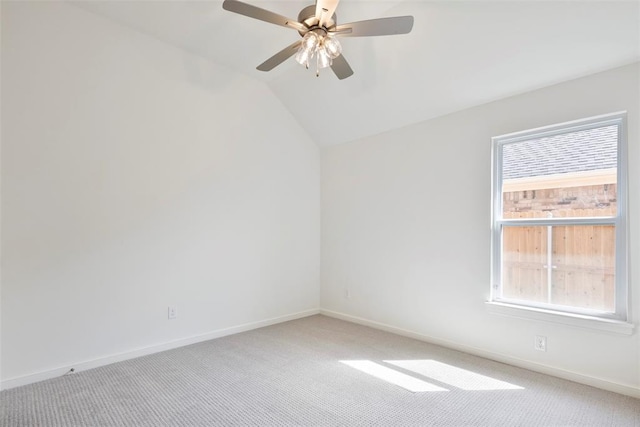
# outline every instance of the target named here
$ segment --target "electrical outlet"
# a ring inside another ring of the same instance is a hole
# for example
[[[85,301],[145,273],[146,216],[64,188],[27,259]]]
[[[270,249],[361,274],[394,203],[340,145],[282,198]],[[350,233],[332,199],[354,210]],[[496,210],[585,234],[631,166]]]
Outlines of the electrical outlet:
[[[540,351],[546,352],[547,343],[546,340],[546,336],[536,335],[535,338],[534,345],[534,349]]]
[[[168,319],[176,319],[177,317],[177,308],[174,306],[169,306],[168,309]]]

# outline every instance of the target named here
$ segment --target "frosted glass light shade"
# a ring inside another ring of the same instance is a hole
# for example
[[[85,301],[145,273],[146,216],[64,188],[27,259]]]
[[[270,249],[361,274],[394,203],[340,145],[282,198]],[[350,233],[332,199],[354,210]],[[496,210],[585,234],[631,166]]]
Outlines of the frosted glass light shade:
[[[303,46],[300,46],[295,56],[295,59],[299,64],[308,66],[309,61],[312,57],[313,51],[309,49],[307,49]]]
[[[302,46],[303,46],[308,49],[316,49],[320,41],[319,37],[316,33],[312,32],[307,32],[304,36],[302,40]]]
[[[342,50],[341,45],[338,40],[332,37],[326,37],[323,42],[323,47],[324,45],[325,50],[330,58],[333,59],[337,58],[341,54]]]
[[[328,67],[331,65],[331,58],[327,52],[324,46],[320,46],[317,51],[317,68],[320,69]]]
[[[299,64],[308,66],[310,60],[316,52],[318,45],[320,41],[317,35],[312,32],[308,32],[303,38],[300,46],[295,56],[295,59]]]

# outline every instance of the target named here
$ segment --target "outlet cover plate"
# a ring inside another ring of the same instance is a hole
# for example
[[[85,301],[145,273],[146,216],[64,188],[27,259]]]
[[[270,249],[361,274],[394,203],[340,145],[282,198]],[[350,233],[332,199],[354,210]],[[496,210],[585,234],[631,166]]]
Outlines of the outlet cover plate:
[[[534,345],[534,349],[539,351],[546,352],[547,343],[546,340],[546,336],[537,335],[535,336]]]
[[[169,306],[168,309],[168,319],[176,319],[177,317],[177,308],[174,306]]]

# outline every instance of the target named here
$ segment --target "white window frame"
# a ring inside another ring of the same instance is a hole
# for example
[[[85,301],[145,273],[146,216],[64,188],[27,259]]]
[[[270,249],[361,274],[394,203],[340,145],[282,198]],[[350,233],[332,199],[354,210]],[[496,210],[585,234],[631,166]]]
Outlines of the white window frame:
[[[633,326],[629,321],[628,259],[627,232],[627,156],[626,111],[579,120],[503,135],[492,138],[492,228],[491,251],[491,290],[488,305],[490,312],[531,319],[552,321],[628,334],[632,334]],[[502,168],[503,147],[509,144],[612,125],[618,126],[617,157],[617,215],[608,217],[546,218],[503,219]],[[564,225],[615,225],[615,313],[606,313],[574,307],[563,307],[530,301],[519,301],[502,298],[502,231],[504,226],[561,226]]]

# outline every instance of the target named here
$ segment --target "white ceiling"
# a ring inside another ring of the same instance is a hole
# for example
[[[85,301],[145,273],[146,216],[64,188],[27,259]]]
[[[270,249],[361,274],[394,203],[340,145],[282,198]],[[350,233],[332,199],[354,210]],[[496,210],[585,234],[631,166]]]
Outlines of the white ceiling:
[[[416,18],[413,30],[409,35],[359,38],[342,38],[343,52],[356,74],[340,82],[328,69],[316,79],[314,71],[305,69],[290,59],[269,73],[257,71],[256,66],[300,36],[294,31],[222,10],[222,1],[99,1],[74,3],[81,8],[102,15],[190,52],[265,82],[311,137],[321,146],[343,143],[534,89],[640,60],[640,1],[590,1],[411,1],[407,0],[383,1],[341,0],[336,13],[339,23],[402,15],[412,15]],[[246,0],[246,2],[292,18],[313,0],[277,1]]]

